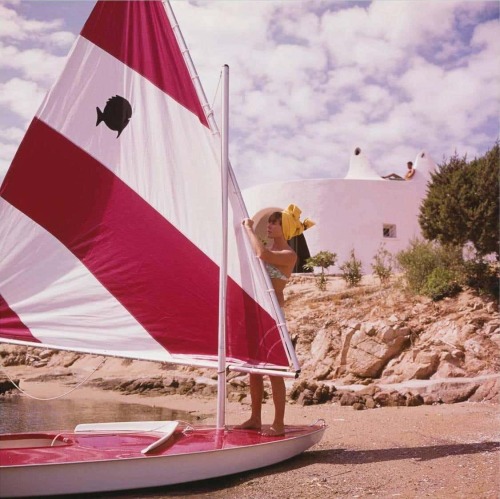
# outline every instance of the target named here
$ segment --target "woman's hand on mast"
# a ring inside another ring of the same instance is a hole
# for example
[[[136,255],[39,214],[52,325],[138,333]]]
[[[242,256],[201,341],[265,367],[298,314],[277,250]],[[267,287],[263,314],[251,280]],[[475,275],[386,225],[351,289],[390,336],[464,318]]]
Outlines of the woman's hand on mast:
[[[248,228],[253,229],[254,221],[250,218],[246,218],[242,220],[242,225],[246,228]]]

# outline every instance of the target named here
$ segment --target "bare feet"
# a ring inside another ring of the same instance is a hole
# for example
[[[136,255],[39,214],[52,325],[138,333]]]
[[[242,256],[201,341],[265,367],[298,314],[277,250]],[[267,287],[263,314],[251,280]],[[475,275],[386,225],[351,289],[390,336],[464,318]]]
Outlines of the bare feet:
[[[261,430],[261,421],[253,418],[251,418],[239,425],[235,425],[233,429],[248,429]]]
[[[262,431],[261,434],[265,436],[275,437],[279,436],[283,436],[285,433],[285,429],[284,425],[276,425],[274,424],[267,429]]]

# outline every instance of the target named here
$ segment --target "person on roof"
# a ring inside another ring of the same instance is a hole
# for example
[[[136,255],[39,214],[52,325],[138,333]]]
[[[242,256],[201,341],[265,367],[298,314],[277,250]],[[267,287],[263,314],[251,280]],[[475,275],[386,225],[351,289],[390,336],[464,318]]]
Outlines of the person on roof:
[[[415,172],[415,170],[413,166],[413,162],[409,161],[407,164],[408,169],[404,177],[402,177],[394,173],[384,176],[381,178],[392,180],[409,180],[414,176]]]

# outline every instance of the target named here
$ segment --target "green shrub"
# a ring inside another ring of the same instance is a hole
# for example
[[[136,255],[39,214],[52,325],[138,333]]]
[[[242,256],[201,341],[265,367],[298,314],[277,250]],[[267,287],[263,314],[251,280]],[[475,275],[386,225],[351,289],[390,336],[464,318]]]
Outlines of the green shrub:
[[[350,258],[339,267],[342,272],[342,278],[347,282],[349,286],[354,286],[358,285],[362,278],[362,265],[361,261],[356,259],[354,250],[351,250],[350,254]]]
[[[321,267],[321,273],[316,278],[316,285],[320,290],[324,291],[326,288],[327,279],[324,273],[324,271],[335,264],[337,257],[337,255],[328,251],[321,251],[312,257],[308,258],[303,266],[305,270],[312,270],[316,267]]]
[[[372,268],[374,273],[379,279],[382,285],[388,282],[392,274],[393,266],[393,255],[387,250],[383,244],[379,248],[373,259]]]
[[[396,255],[397,260],[404,273],[404,277],[409,290],[416,294],[425,294],[427,281],[435,269],[440,268],[449,270],[459,285],[463,279],[463,262],[460,248],[453,246],[443,246],[437,243],[429,242],[415,239],[410,242],[410,246],[408,250],[403,250]]]
[[[457,273],[442,267],[436,267],[427,278],[421,293],[435,301],[439,300],[445,297],[453,296],[461,290],[461,287],[458,282],[458,277]]]
[[[466,284],[481,294],[488,294],[498,298],[499,292],[499,278],[498,265],[484,260],[480,257],[475,259],[467,260],[464,262],[465,282]]]

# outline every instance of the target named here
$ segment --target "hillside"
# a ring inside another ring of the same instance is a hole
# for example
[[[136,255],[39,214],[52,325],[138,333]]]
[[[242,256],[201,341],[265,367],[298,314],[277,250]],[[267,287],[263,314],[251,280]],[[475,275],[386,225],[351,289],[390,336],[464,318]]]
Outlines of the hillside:
[[[365,276],[360,286],[349,289],[340,277],[330,277],[325,291],[318,290],[311,275],[296,275],[287,287],[285,312],[289,328],[302,368],[299,380],[289,386],[290,399],[305,405],[334,401],[360,409],[388,405],[412,405],[465,401],[498,401],[500,382],[500,319],[497,302],[490,298],[477,296],[466,290],[456,297],[437,302],[407,294],[397,279],[388,286],[382,288],[372,276]],[[112,359],[103,360],[95,356],[2,345],[0,356],[10,375],[25,379],[60,379],[71,385],[80,382],[98,368],[87,383],[103,388],[143,394],[176,393],[212,397],[215,391],[214,374],[203,370],[139,361]],[[230,373],[229,398],[248,403],[246,376]]]

